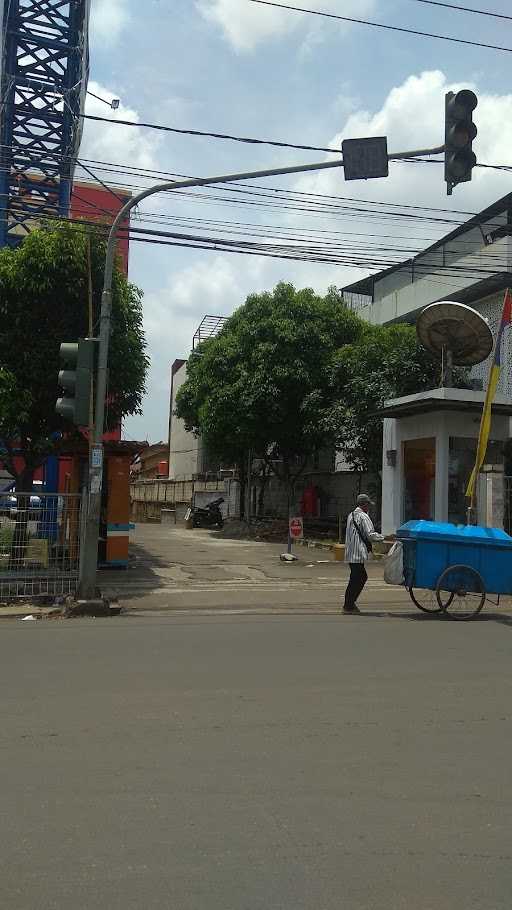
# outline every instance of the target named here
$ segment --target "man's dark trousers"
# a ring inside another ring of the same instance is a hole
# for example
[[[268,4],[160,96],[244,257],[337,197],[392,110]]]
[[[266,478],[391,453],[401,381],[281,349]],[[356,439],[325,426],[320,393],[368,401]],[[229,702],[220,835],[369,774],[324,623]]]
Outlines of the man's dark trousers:
[[[344,609],[349,610],[354,608],[357,600],[361,593],[365,585],[368,578],[364,563],[350,563],[350,577],[345,594]]]

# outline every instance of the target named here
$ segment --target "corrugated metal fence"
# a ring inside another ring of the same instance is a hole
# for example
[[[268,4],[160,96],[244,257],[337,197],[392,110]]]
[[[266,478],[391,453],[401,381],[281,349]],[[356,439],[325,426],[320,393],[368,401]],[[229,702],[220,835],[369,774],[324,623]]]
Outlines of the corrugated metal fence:
[[[228,494],[228,488],[230,481],[221,480],[207,481],[194,481],[148,480],[146,481],[136,481],[130,485],[130,492],[132,508],[132,517],[134,521],[160,520],[162,509],[183,507],[183,512],[193,502],[195,493],[219,493],[219,495]]]

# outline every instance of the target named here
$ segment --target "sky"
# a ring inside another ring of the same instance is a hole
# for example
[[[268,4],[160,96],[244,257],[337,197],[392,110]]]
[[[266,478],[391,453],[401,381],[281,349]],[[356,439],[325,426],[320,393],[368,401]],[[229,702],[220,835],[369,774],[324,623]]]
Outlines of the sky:
[[[343,139],[387,135],[390,152],[434,147],[444,142],[444,97],[447,90],[472,87],[480,101],[474,117],[479,133],[474,145],[479,162],[512,166],[512,53],[438,40],[237,0],[92,0],[90,31],[91,62],[90,89],[104,99],[120,98],[117,112],[89,95],[86,113],[106,117],[339,150]],[[239,227],[225,222],[248,222],[264,238],[285,233],[315,241],[326,236],[338,252],[346,252],[347,264],[305,262],[136,242],[131,247],[130,279],[144,291],[144,323],[151,363],[142,414],[125,420],[126,437],[153,442],[167,439],[171,363],[189,354],[194,333],[204,315],[230,315],[251,293],[270,290],[281,280],[322,293],[331,285],[344,286],[426,246],[512,189],[512,173],[476,168],[472,182],[458,186],[448,198],[441,164],[391,163],[389,178],[345,183],[341,169],[257,181],[261,198],[212,190],[191,191],[192,195],[160,194],[139,206],[133,224],[201,235],[221,228],[234,238]],[[141,188],[157,181],[139,169],[191,176],[207,176],[331,160],[334,154],[252,145],[87,120],[80,155],[101,180]],[[295,0],[293,6],[512,48],[512,21],[448,9],[422,0]],[[331,207],[257,205],[273,195],[266,187],[339,197]],[[511,15],[509,0],[459,0],[460,5]],[[409,217],[415,210],[403,206],[425,206],[445,210],[426,221]],[[365,269],[350,264],[353,259],[364,260]],[[105,161],[122,168],[106,170]],[[137,176],[127,175],[127,167],[137,170]]]

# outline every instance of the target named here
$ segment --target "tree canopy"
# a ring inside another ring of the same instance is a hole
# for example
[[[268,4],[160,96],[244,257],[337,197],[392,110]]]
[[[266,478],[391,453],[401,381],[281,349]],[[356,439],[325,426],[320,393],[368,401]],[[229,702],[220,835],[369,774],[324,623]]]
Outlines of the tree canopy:
[[[285,478],[290,477],[295,459],[304,460],[332,441],[332,428],[325,419],[332,406],[332,390],[331,375],[338,349],[357,340],[362,333],[362,323],[344,304],[338,292],[333,288],[323,298],[310,289],[296,290],[292,285],[281,283],[271,293],[253,294],[228,320],[218,336],[202,344],[188,361],[188,378],[177,396],[177,414],[184,419],[188,429],[201,434],[209,451],[228,461],[239,462],[243,454],[249,450],[263,458],[271,455],[282,460]]]
[[[347,345],[338,352],[333,375],[333,384],[336,391],[336,400],[331,413],[332,427],[337,446],[350,466],[355,470],[376,474],[380,473],[382,464],[382,420],[377,413],[387,400],[432,389],[439,385],[441,367],[439,361],[419,344],[414,326],[403,324],[388,326],[373,326],[365,323],[364,329],[355,343]],[[464,385],[466,377],[464,371],[454,370],[455,385]]]
[[[331,288],[325,297],[317,296],[311,289],[297,290],[290,284],[280,284],[270,293],[254,294],[229,318],[218,336],[203,343],[188,359],[188,377],[177,396],[177,415],[183,418],[188,429],[202,436],[208,450],[226,462],[242,464],[245,454],[251,450],[256,457],[280,457],[285,481],[293,478],[294,471],[318,450],[330,445],[340,450],[352,469],[379,474],[382,462],[382,419],[375,415],[387,399],[433,388],[439,384],[440,365],[417,341],[415,328],[406,324],[387,327],[369,325],[350,310],[337,290]],[[455,380],[464,381],[460,370]]]
[[[28,471],[32,471],[56,448],[58,435],[74,429],[54,413],[58,395],[59,350],[61,342],[77,340],[89,335],[89,242],[92,286],[92,323],[97,326],[101,302],[105,245],[102,233],[96,230],[89,233],[83,226],[58,223],[32,231],[17,249],[0,249],[0,438],[6,466],[15,474],[9,452],[13,440],[24,457]],[[148,363],[142,324],[141,292],[117,269],[114,275],[107,420],[107,427],[115,427],[125,414],[140,413]]]

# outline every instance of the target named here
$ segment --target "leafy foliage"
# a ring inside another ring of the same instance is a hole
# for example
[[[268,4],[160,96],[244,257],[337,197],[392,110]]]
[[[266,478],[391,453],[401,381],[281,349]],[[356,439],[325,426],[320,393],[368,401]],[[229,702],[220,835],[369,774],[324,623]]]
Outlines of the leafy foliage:
[[[382,420],[376,413],[384,404],[386,400],[420,392],[437,387],[440,379],[440,363],[418,343],[414,327],[401,324],[393,326],[365,326],[365,330],[355,344],[347,345],[339,351],[333,375],[333,383],[337,393],[337,403],[331,412],[332,430],[336,438],[337,446],[350,466],[355,470],[377,474],[381,472],[382,458]],[[454,370],[454,384],[464,386],[466,373],[460,370]]]
[[[310,289],[296,290],[292,285],[281,283],[272,293],[252,294],[227,322],[219,336],[202,344],[188,362],[188,378],[177,396],[177,415],[184,419],[188,429],[201,434],[209,451],[226,461],[239,462],[248,450],[263,458],[281,458],[283,467],[283,479],[290,481],[308,457],[332,441],[332,427],[327,418],[333,405],[331,376],[337,350],[342,346],[356,341],[362,334],[363,324],[344,304],[338,292],[332,288],[325,297],[319,297]]]
[[[60,223],[32,232],[16,250],[4,249],[0,251],[0,436],[6,446],[9,440],[18,439],[28,469],[34,470],[55,447],[59,432],[71,432],[73,428],[55,414],[55,403],[58,396],[59,349],[61,343],[88,336],[88,294],[89,274],[87,246],[90,241],[93,300],[93,325],[97,325],[100,309],[106,243],[97,231],[87,234],[83,227]],[[115,427],[124,415],[140,412],[148,363],[142,326],[141,292],[127,281],[121,272],[116,270],[113,283],[112,332],[110,352],[110,373],[107,427]]]
[[[31,396],[27,391],[19,388],[15,376],[10,372],[0,367],[0,423],[12,426],[27,420],[31,402]]]
[[[242,464],[247,450],[263,458],[281,457],[283,478],[291,482],[307,459],[328,444],[339,449],[353,470],[379,475],[382,463],[382,420],[377,413],[386,400],[437,387],[440,377],[440,363],[418,344],[414,327],[408,325],[370,326],[348,309],[338,291],[332,288],[324,299],[309,289],[297,291],[289,284],[280,284],[270,293],[249,296],[246,302],[227,322],[219,336],[204,343],[188,361],[188,377],[177,397],[177,415],[185,420],[188,429],[202,436],[208,450],[227,462]],[[465,385],[465,372],[455,370],[454,384]]]

